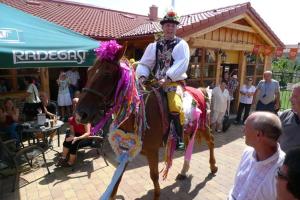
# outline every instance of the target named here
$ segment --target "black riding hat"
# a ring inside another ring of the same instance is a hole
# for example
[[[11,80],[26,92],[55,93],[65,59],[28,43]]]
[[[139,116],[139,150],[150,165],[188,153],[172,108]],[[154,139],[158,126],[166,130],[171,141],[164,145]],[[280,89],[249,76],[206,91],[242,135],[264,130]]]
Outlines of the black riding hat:
[[[167,12],[167,13],[160,22],[161,26],[162,25],[166,23],[173,23],[177,25],[181,22],[178,21],[179,18],[175,12],[174,11],[171,11]]]

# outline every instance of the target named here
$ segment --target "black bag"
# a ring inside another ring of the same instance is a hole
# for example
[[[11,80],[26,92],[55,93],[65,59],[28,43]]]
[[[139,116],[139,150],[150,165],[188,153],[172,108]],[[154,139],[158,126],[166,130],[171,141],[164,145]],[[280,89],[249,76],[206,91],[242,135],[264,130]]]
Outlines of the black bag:
[[[231,119],[230,121],[228,112],[226,112],[223,119],[222,127],[222,131],[225,132],[228,130],[231,125]]]
[[[23,109],[23,113],[24,113],[26,117],[32,118],[36,116],[38,113],[38,109],[42,108],[41,107],[41,103],[25,103]]]

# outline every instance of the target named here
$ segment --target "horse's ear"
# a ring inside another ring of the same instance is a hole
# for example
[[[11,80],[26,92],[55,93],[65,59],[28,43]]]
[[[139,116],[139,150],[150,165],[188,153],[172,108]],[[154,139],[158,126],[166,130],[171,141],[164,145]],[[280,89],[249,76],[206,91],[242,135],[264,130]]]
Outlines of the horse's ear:
[[[122,58],[126,51],[128,42],[126,41],[127,42],[123,42],[125,43],[121,45],[124,46],[117,52],[116,56],[116,60],[120,60]]]

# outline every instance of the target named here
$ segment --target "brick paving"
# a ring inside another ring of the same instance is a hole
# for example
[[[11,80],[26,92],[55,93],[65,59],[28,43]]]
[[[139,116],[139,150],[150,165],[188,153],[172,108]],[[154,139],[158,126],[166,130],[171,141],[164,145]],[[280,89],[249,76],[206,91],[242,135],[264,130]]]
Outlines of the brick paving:
[[[36,200],[34,199],[44,200],[48,199],[55,200],[71,199],[78,200],[98,199],[105,190],[109,183],[117,165],[114,154],[108,145],[104,148],[107,153],[106,158],[110,166],[106,166],[102,156],[98,157],[94,150],[80,150],[78,161],[74,171],[67,168],[56,168],[54,164],[55,156],[54,152],[47,152],[46,157],[51,172],[48,176],[46,169],[37,165],[28,171],[21,174],[20,183],[20,188],[13,193],[8,192],[11,188],[10,182],[13,177],[0,180],[0,199],[7,200]],[[206,144],[199,145],[195,145],[194,152],[191,162],[191,166],[188,175],[188,179],[183,181],[175,181],[176,176],[180,172],[183,162],[183,158],[182,153],[176,152],[172,167],[169,173],[167,180],[163,181],[160,175],[161,199],[166,200],[170,199],[175,200],[187,200],[191,199],[200,200],[221,200],[226,199],[228,193],[233,183],[235,172],[245,145],[242,130],[242,126],[234,126],[233,124],[227,132],[215,135],[215,154],[219,170],[215,176],[210,174],[209,163],[209,153]],[[119,187],[117,199],[136,200],[145,200],[152,199],[153,195],[153,185],[149,173],[149,169],[145,157],[139,155],[136,159],[129,164]],[[164,149],[160,149],[160,157],[162,162]],[[159,170],[165,166],[160,161]],[[63,145],[54,148],[60,151]],[[40,163],[39,158],[36,162]],[[61,136],[61,141],[63,140],[63,136]]]

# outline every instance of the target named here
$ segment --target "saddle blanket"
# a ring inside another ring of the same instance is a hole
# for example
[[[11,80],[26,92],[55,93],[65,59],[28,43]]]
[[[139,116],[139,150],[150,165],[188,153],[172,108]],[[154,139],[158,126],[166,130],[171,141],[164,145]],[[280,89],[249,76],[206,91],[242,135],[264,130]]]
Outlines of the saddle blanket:
[[[185,115],[185,119],[184,126],[185,128],[189,126],[193,126],[195,122],[193,118],[193,109],[194,107],[193,103],[196,104],[197,109],[199,109],[201,114],[199,120],[199,128],[203,129],[205,128],[206,120],[206,109],[207,109],[205,97],[201,90],[191,87],[186,86],[184,89],[185,89],[183,96],[183,110]]]

